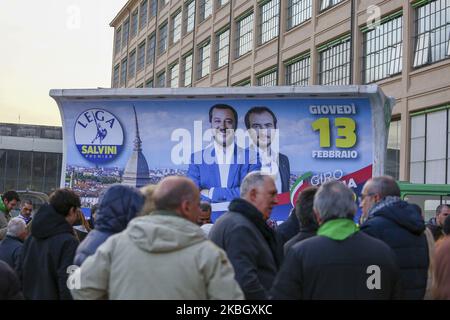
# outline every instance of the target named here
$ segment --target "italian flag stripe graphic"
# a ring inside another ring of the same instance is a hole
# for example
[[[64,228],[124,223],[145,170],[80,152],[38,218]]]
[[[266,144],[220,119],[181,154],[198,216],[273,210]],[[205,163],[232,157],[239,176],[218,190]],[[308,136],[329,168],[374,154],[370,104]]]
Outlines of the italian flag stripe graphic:
[[[292,206],[296,207],[295,206],[294,200],[296,199],[296,195],[299,191],[300,189],[303,185],[305,180],[311,177],[312,175],[312,173],[311,172],[307,172],[298,178],[290,190],[290,201],[292,205]]]

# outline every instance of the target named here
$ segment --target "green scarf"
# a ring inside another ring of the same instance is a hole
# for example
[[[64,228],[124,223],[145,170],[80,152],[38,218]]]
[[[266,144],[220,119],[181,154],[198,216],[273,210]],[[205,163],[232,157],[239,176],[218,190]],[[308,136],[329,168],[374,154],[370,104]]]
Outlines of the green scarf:
[[[321,236],[325,236],[334,240],[344,240],[355,233],[359,231],[359,227],[350,219],[340,218],[342,219],[335,219],[325,222],[318,230],[317,235]]]
[[[9,213],[9,211],[6,207],[3,201],[3,200],[0,199],[0,211],[5,213]]]

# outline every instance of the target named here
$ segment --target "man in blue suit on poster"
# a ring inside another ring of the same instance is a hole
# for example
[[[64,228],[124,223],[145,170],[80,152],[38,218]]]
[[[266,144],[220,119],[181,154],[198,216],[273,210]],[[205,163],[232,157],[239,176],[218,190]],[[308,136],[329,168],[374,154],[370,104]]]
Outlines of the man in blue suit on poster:
[[[252,160],[249,153],[249,150],[238,147],[235,141],[235,133],[238,118],[236,110],[232,107],[226,104],[216,104],[209,109],[209,120],[211,124],[213,139],[212,143],[202,151],[192,154],[187,176],[200,188],[202,200],[213,202],[221,202],[230,201],[240,196],[239,188],[243,179],[249,172],[259,170],[260,166],[256,158]]]

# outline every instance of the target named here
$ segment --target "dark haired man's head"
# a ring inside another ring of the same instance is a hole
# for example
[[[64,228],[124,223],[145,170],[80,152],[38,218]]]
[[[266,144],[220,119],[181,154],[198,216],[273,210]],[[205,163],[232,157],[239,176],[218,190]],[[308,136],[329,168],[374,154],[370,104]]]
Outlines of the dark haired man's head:
[[[275,115],[272,110],[265,106],[258,106],[251,108],[246,114],[244,120],[247,129],[249,129],[252,127],[253,121],[251,121],[251,117],[256,115],[260,115],[266,113],[271,114],[269,115],[273,118],[272,119],[269,123],[273,124],[271,128],[276,129],[277,127],[277,119]]]
[[[76,221],[78,219],[79,213],[81,206],[81,202],[79,197],[74,191],[70,189],[65,188],[63,189],[57,189],[50,195],[49,199],[49,203],[55,210],[59,214],[65,217],[69,224],[73,225]]]
[[[446,219],[450,214],[450,205],[446,204],[440,204],[436,209],[436,221],[438,225],[443,226]]]
[[[210,108],[209,113],[209,120],[211,124],[213,131],[214,138],[218,144],[225,146],[231,145],[234,140],[234,131],[237,127],[238,116],[236,110],[232,107],[228,105],[224,104],[216,104]]]
[[[28,199],[21,202],[21,213],[24,217],[28,217],[27,218],[31,216],[33,209],[33,205],[32,201]]]
[[[251,108],[246,114],[245,117],[245,124],[251,138],[255,144],[259,147],[264,149],[270,146],[272,142],[272,130],[277,129],[277,119],[274,113],[268,108],[264,106],[259,106]]]
[[[201,226],[202,225],[206,224],[211,223],[211,216],[212,208],[210,203],[205,201],[202,201],[200,204],[200,214],[197,221],[197,224]]]
[[[6,209],[8,212],[15,208],[17,204],[20,200],[19,194],[15,191],[11,191],[6,191],[1,197],[2,200]]]
[[[315,230],[319,227],[313,210],[314,197],[318,189],[317,187],[308,187],[301,192],[296,202],[295,209],[295,213],[300,223],[301,228],[311,228]]]
[[[362,190],[361,197],[360,205],[362,208],[364,218],[367,217],[368,213],[373,206],[377,203],[381,201],[388,196],[400,197],[400,189],[395,179],[389,176],[378,176],[380,177],[375,177],[367,181]]]
[[[154,203],[157,210],[164,210],[177,212],[182,217],[196,224],[200,213],[200,196],[199,191],[195,184],[189,179],[185,177],[175,176],[171,176],[165,178],[159,182],[153,194]]]

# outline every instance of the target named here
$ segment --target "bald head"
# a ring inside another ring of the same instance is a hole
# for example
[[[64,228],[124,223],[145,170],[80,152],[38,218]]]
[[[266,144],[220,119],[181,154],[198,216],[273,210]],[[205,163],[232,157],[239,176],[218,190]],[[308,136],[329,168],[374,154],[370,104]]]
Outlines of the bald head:
[[[375,177],[371,179],[367,182],[367,192],[370,193],[379,195],[381,199],[382,199],[388,196],[395,196],[400,197],[400,189],[395,179],[389,176],[381,176],[379,177]]]
[[[189,179],[185,177],[174,176],[163,178],[157,186],[153,194],[154,203],[156,210],[164,210],[177,212],[181,216],[195,223],[200,212],[199,204],[200,202],[200,198],[199,191],[195,184]]]
[[[198,192],[198,190],[193,182],[189,179],[184,177],[175,176],[171,176],[161,180],[154,191],[153,196],[155,206],[157,210],[174,210],[178,208],[184,200],[192,200]]]

